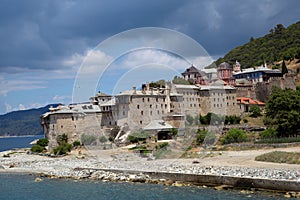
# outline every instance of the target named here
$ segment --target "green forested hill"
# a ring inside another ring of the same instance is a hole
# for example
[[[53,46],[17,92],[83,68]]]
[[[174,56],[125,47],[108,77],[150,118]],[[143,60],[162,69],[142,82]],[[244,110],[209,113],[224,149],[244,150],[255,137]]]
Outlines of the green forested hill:
[[[264,61],[269,64],[278,61],[285,60],[289,60],[295,58],[300,58],[300,21],[294,24],[293,24],[286,28],[281,24],[279,24],[274,28],[270,30],[269,34],[266,35],[257,39],[251,38],[249,42],[244,45],[236,47],[228,53],[222,58],[219,58],[216,62],[217,66],[218,65],[223,62],[227,62],[232,65],[237,59],[243,68],[246,68],[263,65]]]
[[[42,127],[40,124],[40,115],[48,111],[51,105],[47,105],[47,106],[41,108],[18,111],[14,111],[3,115],[0,115],[0,136],[8,135],[11,136],[32,135],[42,134]],[[58,105],[56,104],[55,103],[54,107]]]

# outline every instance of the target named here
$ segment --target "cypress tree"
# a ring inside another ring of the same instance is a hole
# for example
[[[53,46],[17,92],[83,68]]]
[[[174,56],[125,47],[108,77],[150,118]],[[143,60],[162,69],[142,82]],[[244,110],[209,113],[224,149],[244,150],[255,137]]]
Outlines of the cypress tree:
[[[282,74],[284,74],[288,73],[288,69],[287,68],[284,60],[283,59],[282,66]]]

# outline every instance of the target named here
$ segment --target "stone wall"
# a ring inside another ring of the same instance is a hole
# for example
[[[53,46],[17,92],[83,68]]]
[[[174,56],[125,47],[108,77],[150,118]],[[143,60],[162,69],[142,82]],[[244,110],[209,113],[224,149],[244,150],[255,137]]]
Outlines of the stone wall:
[[[276,86],[277,87],[283,89],[291,89],[295,90],[296,89],[295,80],[295,76],[288,74],[283,76],[285,77],[277,77],[269,78],[271,79],[267,82],[259,82],[252,86],[253,85],[239,85],[235,86],[237,89],[237,97],[248,97],[264,102],[266,102],[271,93],[272,87]]]
[[[101,120],[102,116],[101,113],[87,113],[89,114],[82,115],[80,116],[76,114],[51,114],[49,117],[48,131],[45,136],[49,139],[49,150],[53,149],[57,144],[56,139],[58,135],[67,134],[68,138],[68,142],[71,143],[77,140],[80,141],[81,139],[81,135],[84,134],[102,135],[103,134],[101,130]]]

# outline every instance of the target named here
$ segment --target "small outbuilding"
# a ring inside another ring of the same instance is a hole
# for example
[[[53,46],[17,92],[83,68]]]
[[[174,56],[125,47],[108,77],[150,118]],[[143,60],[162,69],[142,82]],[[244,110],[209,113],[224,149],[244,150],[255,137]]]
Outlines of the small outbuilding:
[[[153,133],[153,135],[157,135],[157,139],[159,140],[163,140],[172,139],[172,136],[171,131],[174,127],[163,120],[152,120],[148,125],[143,128],[143,130]]]

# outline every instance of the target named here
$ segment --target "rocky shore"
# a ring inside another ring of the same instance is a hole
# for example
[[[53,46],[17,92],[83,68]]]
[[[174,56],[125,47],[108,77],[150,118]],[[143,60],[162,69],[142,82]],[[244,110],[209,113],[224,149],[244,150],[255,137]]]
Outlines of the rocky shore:
[[[137,182],[161,184],[179,186],[194,184],[209,184],[211,181],[211,185],[228,185],[246,187],[250,186],[257,187],[261,187],[261,184],[275,184],[275,190],[277,184],[282,185],[286,188],[290,187],[291,191],[299,191],[300,179],[300,171],[296,168],[294,169],[285,167],[279,168],[247,167],[235,166],[206,165],[210,162],[196,162],[192,159],[173,159],[151,160],[132,154],[123,154],[97,157],[93,156],[86,156],[70,155],[63,157],[54,158],[37,155],[30,155],[20,149],[19,151],[9,151],[0,153],[0,172],[15,172],[38,173],[43,177],[56,178],[88,179],[93,180],[131,182]],[[267,183],[266,180],[271,181]]]

